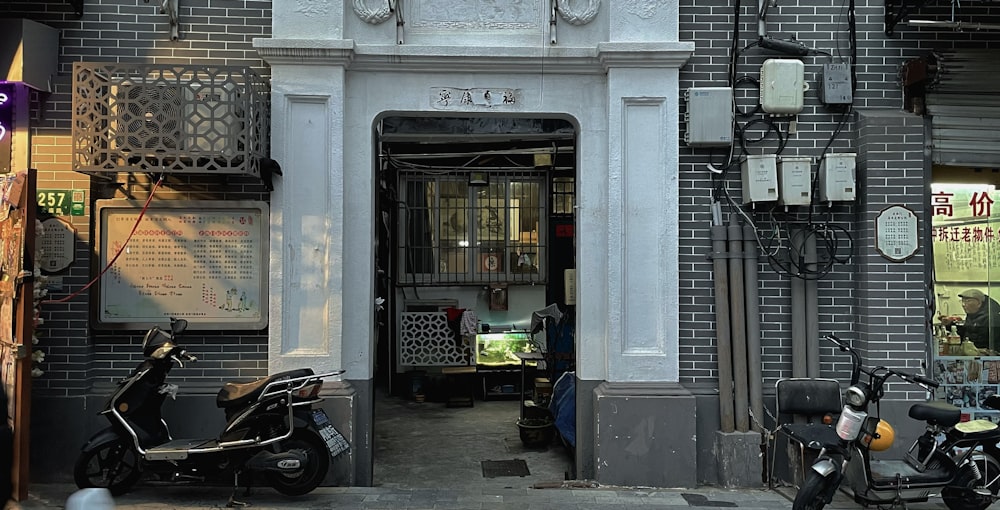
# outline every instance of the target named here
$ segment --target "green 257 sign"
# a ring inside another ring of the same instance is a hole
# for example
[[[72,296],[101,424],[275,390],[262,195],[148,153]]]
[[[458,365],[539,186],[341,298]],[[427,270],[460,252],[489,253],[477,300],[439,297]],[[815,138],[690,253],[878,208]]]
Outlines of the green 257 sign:
[[[84,190],[62,190],[38,189],[36,195],[36,201],[39,207],[54,215],[67,216],[84,216],[84,208],[85,194]]]

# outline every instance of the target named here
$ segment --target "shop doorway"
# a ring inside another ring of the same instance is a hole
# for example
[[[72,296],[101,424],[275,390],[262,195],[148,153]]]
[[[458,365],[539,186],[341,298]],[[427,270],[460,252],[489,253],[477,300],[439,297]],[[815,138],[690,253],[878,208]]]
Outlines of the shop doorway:
[[[550,405],[558,378],[574,371],[575,279],[575,188],[577,180],[577,128],[565,118],[385,116],[374,124],[376,163],[375,211],[376,295],[385,298],[377,312],[374,371],[374,485],[421,487],[515,486],[558,483],[575,477],[571,444],[561,437]]]

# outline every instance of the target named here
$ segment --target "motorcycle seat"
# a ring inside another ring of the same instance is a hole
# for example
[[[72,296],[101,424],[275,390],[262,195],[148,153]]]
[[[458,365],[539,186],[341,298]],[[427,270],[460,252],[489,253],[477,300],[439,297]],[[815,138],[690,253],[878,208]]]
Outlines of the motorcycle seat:
[[[985,440],[1000,437],[1000,427],[995,423],[987,419],[979,419],[957,424],[949,434],[953,437],[960,440]]]
[[[909,417],[918,420],[926,421],[929,425],[938,425],[948,427],[955,425],[961,420],[961,410],[953,405],[943,402],[929,402],[927,403],[918,403],[911,406],[908,413]]]
[[[294,370],[281,372],[272,375],[255,381],[244,383],[227,382],[218,393],[216,403],[218,408],[229,408],[245,406],[258,399],[266,386],[273,382],[298,378],[314,375],[313,369],[303,368]]]

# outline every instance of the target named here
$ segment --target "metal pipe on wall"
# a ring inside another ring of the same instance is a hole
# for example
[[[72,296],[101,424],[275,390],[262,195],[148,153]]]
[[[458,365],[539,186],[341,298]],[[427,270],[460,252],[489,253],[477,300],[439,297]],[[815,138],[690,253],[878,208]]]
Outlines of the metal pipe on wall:
[[[805,280],[805,298],[804,302],[805,314],[806,354],[807,358],[806,369],[807,377],[814,378],[820,377],[819,347],[818,293],[816,278],[810,277]],[[817,260],[816,237],[811,233],[804,238],[805,250],[805,264],[810,274],[815,274],[817,267]]]
[[[792,276],[790,280],[791,302],[791,309],[792,377],[807,377],[807,346],[805,316],[806,312],[805,303],[805,281],[800,277]],[[802,253],[803,245],[802,238],[803,230],[792,231],[789,241],[791,257],[798,253]]]
[[[736,430],[740,432],[747,432],[749,428],[749,406],[747,369],[746,320],[744,297],[745,287],[742,254],[743,249],[742,226],[732,218],[728,227],[730,297],[731,328],[734,398],[734,402]]]
[[[747,362],[750,402],[750,411],[757,421],[753,423],[757,432],[764,432],[761,428],[764,414],[763,391],[762,357],[760,335],[760,319],[758,269],[759,264],[755,232],[754,228],[748,225],[743,225],[743,250],[745,293],[747,350]]]
[[[726,260],[728,256],[727,251],[727,229],[721,222],[721,204],[714,201],[711,207],[713,221],[710,231],[712,242],[712,251],[715,303],[719,382],[720,428],[722,432],[730,433],[735,431],[732,364],[730,326],[729,293],[730,293]]]

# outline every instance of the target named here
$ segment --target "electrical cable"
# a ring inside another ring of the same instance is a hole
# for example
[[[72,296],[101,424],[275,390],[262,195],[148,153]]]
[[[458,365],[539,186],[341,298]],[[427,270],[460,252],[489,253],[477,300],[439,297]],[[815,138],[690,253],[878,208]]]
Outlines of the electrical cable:
[[[739,149],[732,143],[729,158],[725,164],[716,163],[714,153],[710,153],[706,168],[710,171],[713,199],[728,204],[731,214],[736,214],[753,229],[758,248],[764,253],[771,268],[777,273],[801,279],[816,280],[826,277],[837,263],[849,263],[855,241],[846,228],[833,224],[832,215],[828,223],[814,220],[814,209],[820,204],[810,203],[807,212],[778,216],[779,208],[773,205],[766,213],[766,219],[759,224],[747,211],[744,204],[739,204],[731,195],[726,185],[731,170],[750,154],[750,147],[764,142],[772,136],[778,140],[775,155],[780,155],[786,146],[789,136],[781,128],[776,117],[766,116],[751,119],[741,126],[734,117],[733,127],[734,135],[739,141]],[[744,53],[756,46],[762,46],[760,38],[740,49],[740,5],[734,1],[732,40],[728,73],[728,82],[734,92],[733,109],[739,118],[750,118],[760,113],[762,107],[759,98],[752,109],[741,110],[737,105],[735,89],[754,84],[759,91],[760,81],[748,75],[737,78],[738,63]],[[857,52],[855,8],[854,0],[850,0],[848,23],[850,27],[850,35],[852,93],[856,88],[856,58]],[[850,104],[845,106],[842,116],[820,155],[820,161],[825,156],[845,125],[853,110]],[[816,261],[805,262],[805,256],[791,240],[816,239]],[[793,47],[789,41],[768,41],[780,51],[802,51],[801,45]],[[833,56],[823,50],[808,49],[807,55]],[[816,197],[818,171],[814,173],[811,196]],[[759,137],[750,136],[751,131],[762,131]]]
[[[40,304],[63,303],[81,294],[101,279],[105,273],[112,267],[115,262],[124,251],[137,229],[156,191],[165,178],[165,174],[161,174],[151,189],[146,201],[139,213],[133,226],[131,231],[114,256],[100,272],[97,276],[80,289],[60,299],[48,300],[42,300]]]
[[[748,75],[744,75],[737,79],[733,85],[734,92],[742,83],[751,83],[758,92],[758,99],[753,109],[749,111],[743,111],[736,107],[736,114],[741,117],[746,118],[759,113],[762,107],[759,98],[759,90],[760,84],[758,79]]]
[[[784,148],[787,141],[787,137],[785,137],[775,122],[770,117],[760,117],[751,120],[744,125],[742,129],[738,129],[737,137],[740,141],[741,150],[743,155],[749,155],[747,144],[753,144],[762,142],[773,132],[778,140],[778,148],[775,154],[780,155]],[[765,124],[767,127],[763,135],[755,139],[747,139],[746,133],[750,127],[758,125],[756,124]]]

